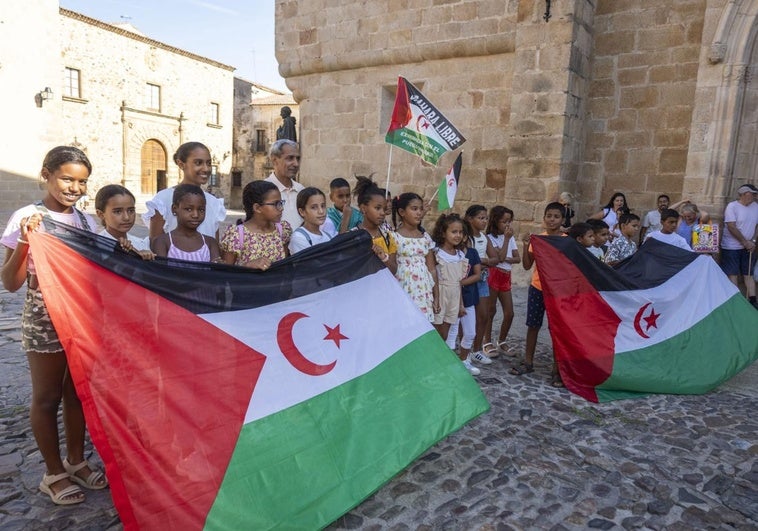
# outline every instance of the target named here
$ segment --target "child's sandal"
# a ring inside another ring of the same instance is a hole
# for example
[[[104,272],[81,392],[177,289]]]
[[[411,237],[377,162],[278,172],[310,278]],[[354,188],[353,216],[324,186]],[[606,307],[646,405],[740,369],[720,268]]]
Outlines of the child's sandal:
[[[482,345],[482,352],[490,358],[496,357],[500,355],[498,348],[490,342],[488,342]]]
[[[521,376],[525,374],[534,372],[533,364],[522,363],[520,365],[512,367],[509,372],[513,375]]]
[[[85,501],[84,494],[78,485],[74,484],[69,485],[56,492],[53,492],[52,485],[64,479],[70,479],[69,473],[65,472],[64,473],[53,475],[44,474],[42,480],[39,485],[39,490],[50,497],[51,501],[57,505],[72,505],[81,503]]]
[[[71,465],[66,457],[63,461],[64,468],[69,475],[71,480],[82,487],[93,490],[98,490],[106,488],[108,486],[108,482],[103,472],[90,469],[90,474],[85,478],[78,476],[77,473],[90,465],[86,459],[75,465]]]
[[[498,353],[503,355],[512,357],[516,356],[516,352],[513,347],[508,347],[506,341],[498,342],[497,349]]]

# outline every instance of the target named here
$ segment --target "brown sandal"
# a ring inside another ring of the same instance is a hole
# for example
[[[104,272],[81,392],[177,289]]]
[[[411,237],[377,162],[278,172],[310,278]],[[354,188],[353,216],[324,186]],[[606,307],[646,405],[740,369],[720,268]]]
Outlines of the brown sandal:
[[[512,367],[509,372],[513,375],[521,376],[525,374],[534,372],[533,364],[522,363],[520,365]]]

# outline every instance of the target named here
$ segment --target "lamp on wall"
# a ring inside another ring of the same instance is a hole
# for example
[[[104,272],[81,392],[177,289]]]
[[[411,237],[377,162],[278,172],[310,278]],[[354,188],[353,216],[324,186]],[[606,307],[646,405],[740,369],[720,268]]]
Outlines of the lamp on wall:
[[[43,103],[53,99],[53,92],[50,87],[46,87],[41,91],[35,95],[35,98],[39,107],[42,107]]]

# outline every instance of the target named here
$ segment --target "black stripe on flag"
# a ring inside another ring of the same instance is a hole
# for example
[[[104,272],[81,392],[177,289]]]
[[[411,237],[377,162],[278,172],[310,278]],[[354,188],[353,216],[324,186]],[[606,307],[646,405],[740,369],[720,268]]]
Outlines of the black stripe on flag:
[[[211,313],[255,308],[314,293],[357,280],[386,268],[373,252],[371,236],[365,231],[358,230],[339,235],[329,242],[315,246],[275,263],[265,272],[242,267],[220,264],[192,262],[175,259],[157,258],[153,261],[144,261],[132,253],[123,252],[115,240],[59,223],[46,216],[45,221],[47,230],[94,264],[125,278],[195,313]],[[97,283],[95,267],[91,278]]]
[[[555,247],[570,259],[590,282],[597,291],[617,291],[649,289],[660,286],[697,258],[697,253],[687,251],[651,238],[633,255],[612,268],[601,262],[572,238],[556,236],[539,236]]]

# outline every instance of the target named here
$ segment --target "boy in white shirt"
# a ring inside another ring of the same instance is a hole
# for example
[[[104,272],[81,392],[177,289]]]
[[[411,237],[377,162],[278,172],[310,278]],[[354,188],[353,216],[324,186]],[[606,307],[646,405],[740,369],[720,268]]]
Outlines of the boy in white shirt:
[[[668,244],[673,245],[682,249],[693,252],[686,240],[681,236],[675,232],[680,214],[676,210],[670,209],[666,209],[661,212],[661,229],[657,231],[652,232],[645,237],[645,241],[651,238],[653,238]]]

